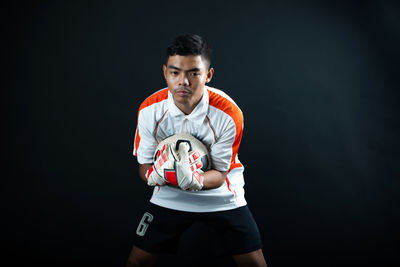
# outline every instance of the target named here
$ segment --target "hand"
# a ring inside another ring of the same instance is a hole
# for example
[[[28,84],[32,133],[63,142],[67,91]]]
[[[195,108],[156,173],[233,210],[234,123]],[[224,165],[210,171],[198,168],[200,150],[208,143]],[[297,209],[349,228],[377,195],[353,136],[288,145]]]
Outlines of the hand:
[[[188,190],[197,191],[202,189],[203,185],[204,178],[200,174],[198,170],[202,167],[202,163],[200,159],[200,154],[197,152],[192,152],[189,156],[189,151],[190,147],[188,143],[183,142],[179,144],[178,152],[179,154],[179,161],[176,161],[175,166],[176,175],[177,183],[180,188],[184,190]]]
[[[164,185],[166,181],[164,178],[163,173],[162,166],[166,164],[167,160],[168,160],[166,154],[166,145],[164,145],[161,151],[158,151],[156,160],[150,168],[146,173],[145,175],[147,179],[147,184],[150,186],[160,185]]]

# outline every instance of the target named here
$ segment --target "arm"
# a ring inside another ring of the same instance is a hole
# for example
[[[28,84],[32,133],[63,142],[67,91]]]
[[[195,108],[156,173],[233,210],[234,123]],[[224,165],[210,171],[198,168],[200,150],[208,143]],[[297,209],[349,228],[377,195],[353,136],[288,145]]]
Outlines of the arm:
[[[140,178],[147,183],[147,179],[145,175],[148,170],[149,170],[152,165],[153,164],[139,164],[139,170],[138,168],[139,176]]]
[[[228,171],[220,171],[214,170],[211,170],[207,171],[203,174],[202,175],[204,179],[203,184],[203,190],[210,189],[212,189],[220,187],[225,181]]]

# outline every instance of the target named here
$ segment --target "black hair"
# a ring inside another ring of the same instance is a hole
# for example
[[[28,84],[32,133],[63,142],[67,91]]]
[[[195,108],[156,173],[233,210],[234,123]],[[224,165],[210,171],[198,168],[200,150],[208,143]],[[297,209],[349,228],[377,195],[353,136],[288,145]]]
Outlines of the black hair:
[[[167,61],[169,56],[178,55],[199,55],[208,62],[208,68],[211,63],[211,53],[212,51],[208,44],[204,40],[201,36],[194,34],[184,34],[175,38],[172,43],[168,46],[167,51]]]

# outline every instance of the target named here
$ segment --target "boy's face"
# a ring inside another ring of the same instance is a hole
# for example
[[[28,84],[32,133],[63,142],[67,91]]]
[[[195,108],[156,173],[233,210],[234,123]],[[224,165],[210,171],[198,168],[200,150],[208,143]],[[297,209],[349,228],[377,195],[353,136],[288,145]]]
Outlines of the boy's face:
[[[214,71],[212,68],[208,68],[208,62],[199,55],[187,55],[183,56],[179,55],[173,55],[168,58],[166,65],[163,65],[163,71],[169,90],[173,96],[175,104],[186,114],[189,114],[196,106],[201,99],[203,93],[204,85],[211,80]]]

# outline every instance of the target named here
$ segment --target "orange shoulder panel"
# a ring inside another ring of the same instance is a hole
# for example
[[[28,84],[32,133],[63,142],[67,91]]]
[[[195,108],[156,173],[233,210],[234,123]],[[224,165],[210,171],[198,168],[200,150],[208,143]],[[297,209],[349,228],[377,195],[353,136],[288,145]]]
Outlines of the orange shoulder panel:
[[[138,113],[144,108],[150,106],[155,103],[160,102],[168,98],[168,88],[167,88],[160,90],[151,95],[143,101],[139,108]]]

